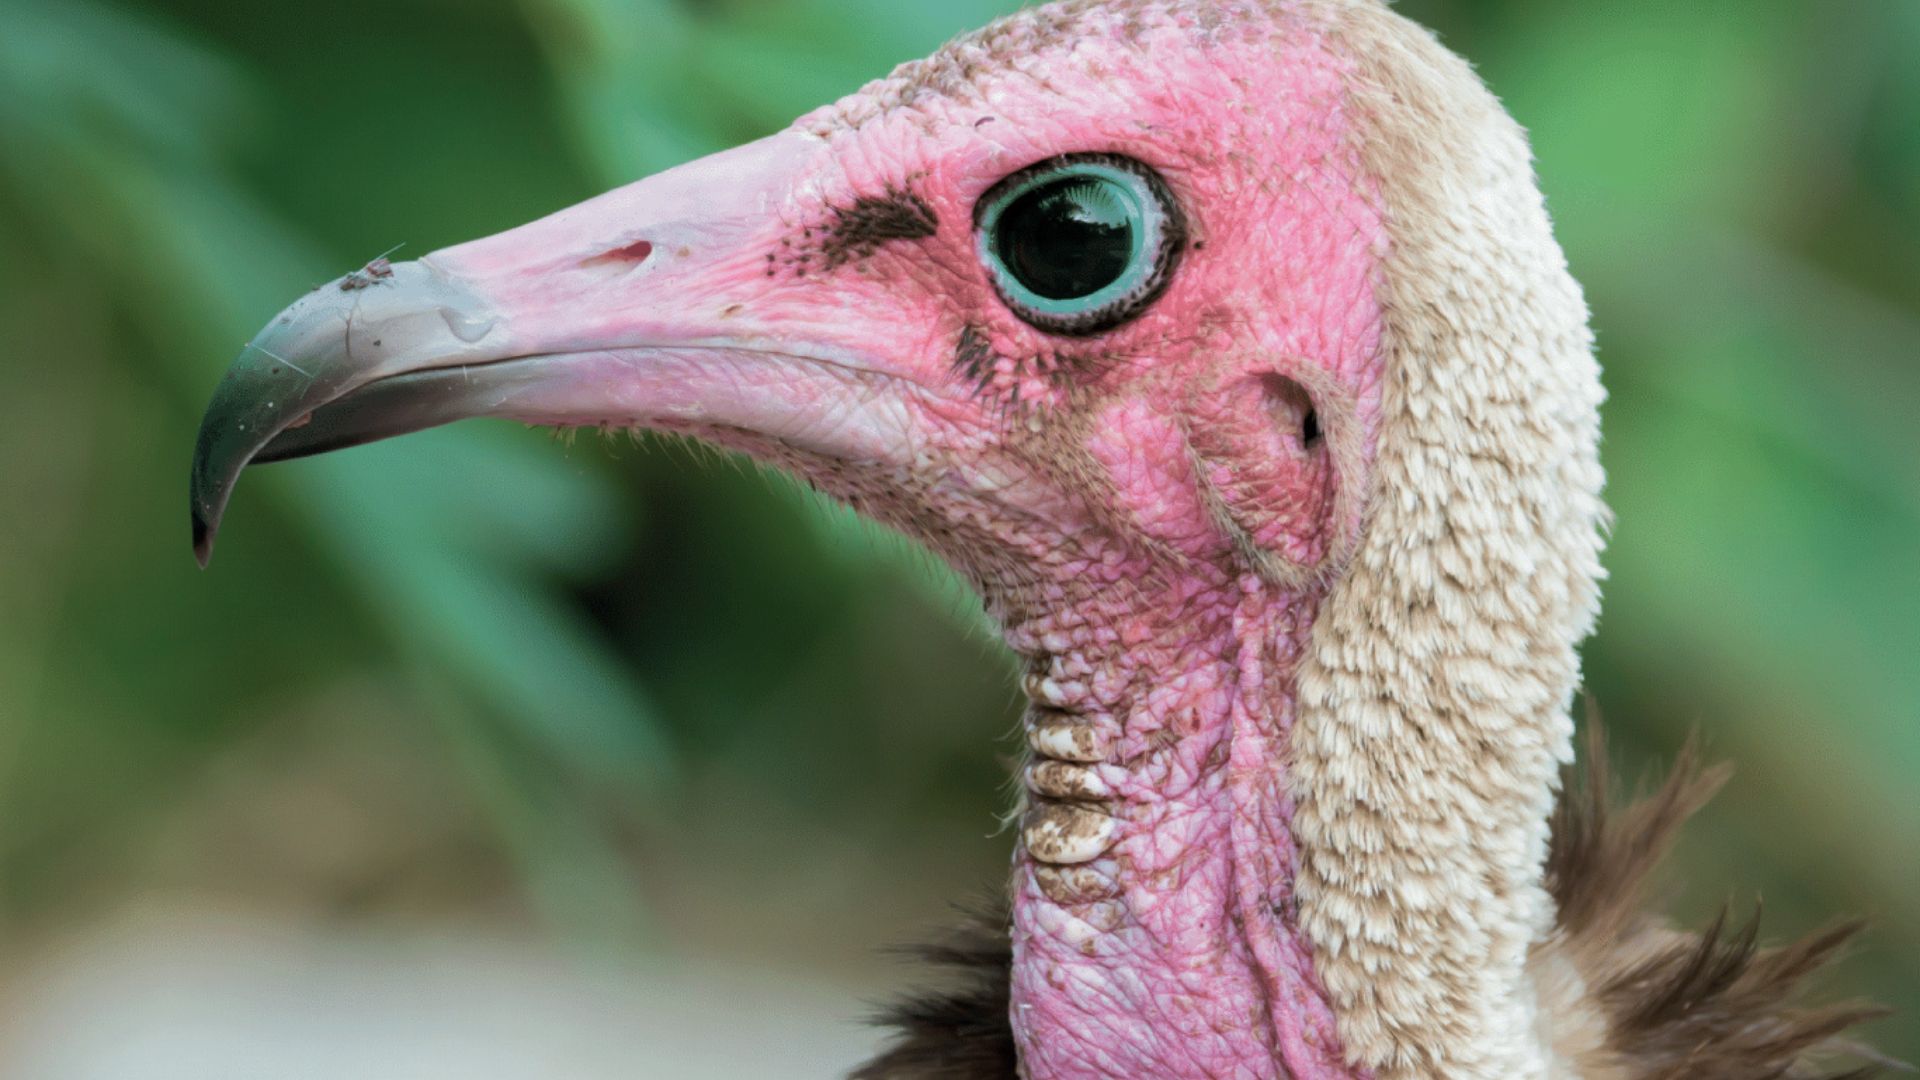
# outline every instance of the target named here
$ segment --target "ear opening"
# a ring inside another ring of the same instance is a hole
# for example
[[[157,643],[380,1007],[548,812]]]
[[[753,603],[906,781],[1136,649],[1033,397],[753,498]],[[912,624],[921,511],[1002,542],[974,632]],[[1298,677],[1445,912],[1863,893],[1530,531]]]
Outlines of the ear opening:
[[[1189,440],[1204,497],[1215,520],[1261,577],[1280,585],[1301,585],[1338,569],[1350,557],[1358,539],[1357,500],[1364,481],[1363,448],[1351,398],[1337,380],[1310,362],[1303,361],[1230,376],[1201,395],[1190,417]]]
[[[1257,376],[1266,408],[1278,436],[1307,454],[1324,452],[1325,444],[1319,412],[1313,397],[1304,385],[1290,376],[1276,372],[1268,372]]]

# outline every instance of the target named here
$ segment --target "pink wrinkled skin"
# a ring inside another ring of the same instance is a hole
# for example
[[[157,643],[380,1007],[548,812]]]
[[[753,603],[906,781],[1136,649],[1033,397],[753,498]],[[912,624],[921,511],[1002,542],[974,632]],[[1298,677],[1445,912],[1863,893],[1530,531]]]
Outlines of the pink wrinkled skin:
[[[486,290],[524,351],[582,353],[571,382],[532,388],[495,411],[539,422],[635,424],[686,431],[779,464],[926,543],[968,574],[1057,707],[1098,724],[1116,747],[1098,773],[1112,790],[1118,839],[1067,888],[1023,851],[1014,863],[1013,1025],[1028,1080],[1348,1077],[1330,1012],[1295,924],[1285,760],[1293,708],[1292,675],[1326,585],[1358,531],[1379,412],[1381,315],[1373,286],[1387,238],[1344,103],[1345,64],[1311,30],[1288,19],[1212,20],[1174,2],[1087,15],[1077,32],[983,55],[963,82],[879,83],[774,137],[631,186],[522,229],[429,256],[434,265]],[[1193,242],[1167,293],[1133,322],[1088,339],[1054,337],[1025,324],[1000,302],[974,253],[973,206],[997,180],[1036,161],[1077,150],[1130,155],[1158,169],[1188,212]],[[922,201],[938,225],[927,236],[838,250],[830,238],[846,207],[905,192]],[[1276,375],[1307,389],[1327,431],[1325,446],[1307,446],[1272,396]],[[986,358],[976,379],[959,360],[968,344]],[[621,349],[652,345],[643,363]]]
[[[1245,127],[1214,132],[1217,146],[1259,146],[1280,183],[1249,188],[1219,154],[1196,149],[1186,184],[1215,194],[1207,243],[1240,245],[1238,273],[1259,274],[1268,303],[1230,313],[1239,325],[1189,354],[1163,395],[1146,392],[1114,398],[1100,412],[1087,442],[1136,528],[1199,562],[1148,601],[1074,597],[1065,589],[1008,629],[1015,650],[1048,657],[1045,670],[1068,692],[1056,703],[1109,727],[1118,749],[1102,772],[1118,795],[1121,839],[1093,869],[1117,884],[1113,898],[1066,905],[1049,898],[1024,854],[1015,869],[1014,1025],[1028,1075],[1036,1080],[1129,1076],[1266,1078],[1346,1076],[1331,1015],[1294,922],[1291,887],[1294,856],[1282,761],[1292,712],[1291,674],[1318,606],[1318,587],[1276,588],[1252,574],[1207,573],[1218,544],[1182,445],[1183,425],[1229,442],[1238,423],[1254,447],[1270,432],[1239,411],[1190,395],[1210,351],[1256,347],[1282,364],[1315,364],[1350,393],[1369,442],[1377,411],[1380,313],[1370,284],[1384,236],[1342,117],[1324,105],[1339,100],[1342,66],[1310,39],[1276,45],[1257,40],[1196,51],[1165,50],[1188,63],[1222,65],[1246,74],[1245,100],[1294,106],[1239,116]],[[1303,566],[1315,563],[1319,530],[1358,527],[1314,517],[1332,510],[1298,449],[1259,447],[1270,474],[1262,505],[1288,508],[1255,536]],[[1166,314],[1198,329],[1213,315],[1199,298],[1213,283],[1190,283]],[[1110,57],[1086,47],[1065,68],[1085,78],[1138,60],[1122,45]],[[1190,88],[1210,81],[1172,61],[1161,85]],[[1117,582],[1138,579],[1149,568],[1122,564],[1109,572]],[[1190,410],[1171,415],[1160,403],[1185,399]]]

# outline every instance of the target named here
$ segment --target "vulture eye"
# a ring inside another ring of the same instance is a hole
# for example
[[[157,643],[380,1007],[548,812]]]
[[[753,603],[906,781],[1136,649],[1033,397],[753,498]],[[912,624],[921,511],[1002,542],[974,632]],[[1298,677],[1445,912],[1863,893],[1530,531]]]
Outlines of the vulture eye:
[[[998,182],[975,208],[979,253],[1001,298],[1024,320],[1042,330],[1065,335],[1086,336],[1120,325],[1146,308],[1167,286],[1185,243],[1185,221],[1166,184],[1151,168],[1131,159],[1112,155],[1088,154],[1059,157],[1035,164]]]

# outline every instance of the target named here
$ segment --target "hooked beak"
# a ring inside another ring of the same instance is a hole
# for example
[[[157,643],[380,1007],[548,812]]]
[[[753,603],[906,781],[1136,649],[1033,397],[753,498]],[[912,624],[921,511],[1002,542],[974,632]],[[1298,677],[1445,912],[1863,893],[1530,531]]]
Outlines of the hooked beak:
[[[307,294],[273,318],[233,364],[216,390],[199,432],[191,474],[192,542],[205,566],[232,489],[246,466],[322,453],[482,415],[560,426],[599,425],[754,432],[807,451],[843,459],[882,458],[901,441],[904,416],[872,383],[898,377],[850,328],[861,324],[860,300],[840,290],[803,287],[766,255],[790,229],[781,212],[812,175],[825,146],[809,136],[790,131],[654,176],[504,234],[391,265],[380,261]]]

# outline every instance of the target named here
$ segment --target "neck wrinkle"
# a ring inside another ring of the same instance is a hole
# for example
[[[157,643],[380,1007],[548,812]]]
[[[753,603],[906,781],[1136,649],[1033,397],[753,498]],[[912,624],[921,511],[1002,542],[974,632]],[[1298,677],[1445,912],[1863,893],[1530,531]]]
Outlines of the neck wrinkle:
[[[1095,728],[1108,752],[1097,770],[1112,792],[1106,803],[1119,823],[1113,847],[1104,857],[1066,869],[1042,863],[1024,847],[1016,855],[1013,886],[1015,917],[1014,1023],[1031,1080],[1078,1080],[1100,1075],[1303,1077],[1346,1077],[1333,1019],[1297,925],[1292,881],[1296,862],[1284,765],[1292,716],[1292,678],[1318,604],[1312,595],[1278,589],[1250,575],[1237,580],[1187,580],[1148,598],[1140,588],[1094,592],[1083,602],[1009,624],[1007,640],[1028,659],[1033,716],[1079,720]]]
[[[1291,827],[1293,804],[1285,772],[1294,712],[1294,673],[1305,647],[1318,606],[1317,600],[1295,594],[1267,600],[1250,614],[1245,606],[1235,614],[1235,632],[1240,645],[1228,767],[1237,923],[1264,976],[1269,1003],[1268,1013],[1283,1060],[1298,1076],[1345,1075],[1334,1016],[1325,993],[1314,974],[1310,947],[1299,929],[1294,887],[1298,855]]]

